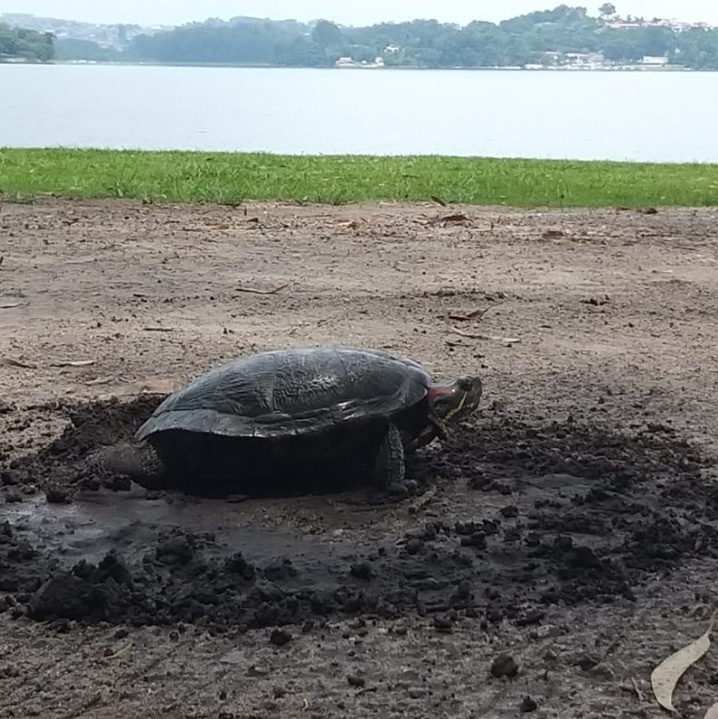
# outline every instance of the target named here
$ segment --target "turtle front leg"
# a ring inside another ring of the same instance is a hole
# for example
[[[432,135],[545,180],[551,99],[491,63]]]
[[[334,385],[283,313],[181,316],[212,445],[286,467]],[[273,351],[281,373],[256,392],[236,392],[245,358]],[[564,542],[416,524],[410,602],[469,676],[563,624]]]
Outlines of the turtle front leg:
[[[386,490],[392,493],[405,496],[409,493],[408,487],[404,481],[405,477],[405,453],[401,435],[399,430],[394,424],[390,424],[387,432],[380,445],[376,465],[376,477]]]
[[[412,452],[431,443],[437,437],[443,442],[448,441],[449,437],[448,431],[445,422],[437,416],[429,417],[429,423],[421,430],[422,431],[407,444],[407,449]]]

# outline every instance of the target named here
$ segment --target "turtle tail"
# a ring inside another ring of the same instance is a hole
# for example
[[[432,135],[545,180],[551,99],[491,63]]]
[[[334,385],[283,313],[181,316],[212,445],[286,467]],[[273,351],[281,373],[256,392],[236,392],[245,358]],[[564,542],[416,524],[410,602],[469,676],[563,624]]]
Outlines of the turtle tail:
[[[166,467],[153,447],[144,441],[140,443],[122,443],[99,449],[88,456],[85,461],[83,469],[85,473],[95,474],[100,477],[108,477],[116,475],[127,476],[138,484],[149,489],[155,489],[164,486],[166,477]]]

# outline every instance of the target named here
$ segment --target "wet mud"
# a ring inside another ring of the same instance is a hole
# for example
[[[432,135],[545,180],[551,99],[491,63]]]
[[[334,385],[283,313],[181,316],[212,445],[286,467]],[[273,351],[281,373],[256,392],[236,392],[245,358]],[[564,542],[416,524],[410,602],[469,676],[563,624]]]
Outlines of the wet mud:
[[[161,398],[145,397],[129,402],[112,401],[62,406],[70,421],[60,436],[33,453],[4,463],[1,477],[6,521],[0,526],[0,610],[50,623],[59,629],[100,622],[142,625],[202,625],[215,632],[291,626],[297,631],[343,616],[397,618],[408,615],[433,617],[438,630],[450,632],[454,621],[465,615],[487,624],[506,620],[522,626],[540,622],[547,606],[631,600],[646,577],[669,573],[688,557],[715,557],[718,550],[718,493],[703,476],[710,462],[669,426],[650,423],[619,428],[567,419],[561,422],[534,420],[494,407],[456,429],[449,444],[418,452],[408,469],[419,485],[418,496],[399,502],[413,509],[413,527],[363,538],[318,536],[269,527],[241,516],[242,503],[193,498],[174,492],[148,492],[118,477],[106,482],[77,473],[85,457],[99,446],[129,439]],[[452,506],[424,513],[421,502],[448,489],[465,497],[463,513]],[[381,504],[375,489],[336,495],[352,512]],[[299,480],[295,491],[313,491]]]

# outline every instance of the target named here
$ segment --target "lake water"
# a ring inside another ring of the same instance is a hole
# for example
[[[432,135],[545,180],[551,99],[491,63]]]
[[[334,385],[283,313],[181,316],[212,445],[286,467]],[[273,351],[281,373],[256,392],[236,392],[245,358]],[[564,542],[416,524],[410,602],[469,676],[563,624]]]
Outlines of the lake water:
[[[263,151],[292,154],[441,154],[471,156],[718,162],[718,73],[660,72],[438,71],[340,70],[78,65],[0,65],[0,147],[78,147],[236,151]]]

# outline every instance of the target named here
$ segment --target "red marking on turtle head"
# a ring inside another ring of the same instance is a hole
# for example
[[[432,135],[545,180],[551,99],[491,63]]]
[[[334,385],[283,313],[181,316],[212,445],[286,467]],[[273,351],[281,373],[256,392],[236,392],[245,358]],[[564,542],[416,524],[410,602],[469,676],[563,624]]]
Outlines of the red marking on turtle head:
[[[450,386],[436,385],[429,388],[428,392],[428,396],[429,400],[433,402],[437,399],[451,396],[455,391],[454,387]]]

